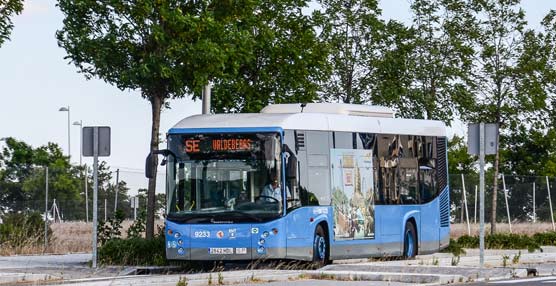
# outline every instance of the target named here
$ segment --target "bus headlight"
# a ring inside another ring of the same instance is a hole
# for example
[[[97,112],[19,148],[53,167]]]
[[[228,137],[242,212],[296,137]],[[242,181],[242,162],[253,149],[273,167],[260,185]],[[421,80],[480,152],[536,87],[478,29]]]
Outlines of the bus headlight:
[[[179,247],[177,253],[180,255],[184,255],[185,253],[185,252],[184,248],[180,247],[180,249]]]
[[[265,241],[266,240],[261,238],[258,243],[258,244],[262,246],[263,244],[264,246]]]
[[[174,238],[178,239],[182,236],[181,235],[180,233],[176,231],[174,234]]]
[[[269,232],[268,231],[264,231],[262,235],[263,238],[267,238],[269,236]]]
[[[264,246],[260,246],[257,250],[257,253],[260,254],[261,254],[265,253],[265,249]]]

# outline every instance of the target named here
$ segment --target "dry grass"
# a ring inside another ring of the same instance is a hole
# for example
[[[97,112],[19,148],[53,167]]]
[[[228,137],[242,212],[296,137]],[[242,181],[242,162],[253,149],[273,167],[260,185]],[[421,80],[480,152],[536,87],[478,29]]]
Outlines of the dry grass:
[[[539,223],[520,223],[512,224],[512,233],[517,234],[525,234],[530,236],[536,233],[540,233],[554,230],[551,223],[537,222]],[[451,238],[456,239],[463,235],[467,235],[468,231],[467,224],[451,224]],[[509,225],[506,223],[497,223],[497,233],[510,233]],[[471,236],[479,236],[479,224],[470,224]],[[490,234],[490,224],[485,223],[485,234]]]
[[[80,221],[76,222],[72,222],[54,223],[50,225],[52,230],[52,237],[45,252],[42,243],[34,245],[30,245],[22,248],[12,249],[5,247],[0,248],[0,256],[11,255],[42,254],[42,253],[61,254],[87,252],[92,252],[92,222],[87,223],[85,222]],[[123,237],[126,237],[127,230],[134,221],[127,220],[122,223],[122,233]],[[163,225],[164,221],[157,221],[157,225]]]

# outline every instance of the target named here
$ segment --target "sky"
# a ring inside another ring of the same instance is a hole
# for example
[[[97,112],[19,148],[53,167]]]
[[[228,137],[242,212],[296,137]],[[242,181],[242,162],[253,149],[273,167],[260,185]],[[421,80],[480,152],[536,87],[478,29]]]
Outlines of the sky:
[[[82,121],[84,126],[111,126],[111,157],[102,158],[114,169],[119,168],[121,178],[127,181],[132,193],[138,188],[146,186],[146,180],[143,175],[144,161],[149,149],[151,119],[149,102],[142,98],[138,91],[122,91],[98,79],[87,80],[64,58],[66,54],[64,50],[58,47],[54,34],[62,27],[63,15],[58,9],[54,0],[26,0],[24,13],[13,18],[15,27],[11,35],[11,41],[5,42],[0,48],[0,137],[14,137],[36,147],[52,142],[58,143],[63,149],[64,153],[68,153],[68,113],[57,111],[62,107],[70,107],[70,124],[76,121]],[[161,132],[165,132],[181,119],[201,112],[201,103],[186,99],[171,101],[171,109],[163,111],[161,118]],[[556,9],[556,0],[521,0],[531,28],[537,28],[542,17],[551,9]],[[410,23],[409,0],[383,0],[380,5],[385,19],[395,19]],[[70,125],[71,151],[71,162],[79,163],[80,143],[79,126]],[[465,126],[457,123],[448,133],[465,134]],[[162,176],[156,192],[163,192]],[[83,163],[92,164],[92,158],[83,158]]]

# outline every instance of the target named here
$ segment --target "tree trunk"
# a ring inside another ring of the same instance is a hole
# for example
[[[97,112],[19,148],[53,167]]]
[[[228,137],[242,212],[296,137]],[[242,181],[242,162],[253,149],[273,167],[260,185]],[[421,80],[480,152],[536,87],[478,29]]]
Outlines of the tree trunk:
[[[496,152],[494,166],[494,173],[493,188],[492,199],[491,218],[491,222],[490,220],[491,228],[491,234],[495,234],[496,232],[496,220],[497,198],[498,183],[499,165],[499,149],[497,145]],[[498,140],[499,142],[499,137]]]
[[[147,198],[147,206],[146,229],[146,239],[152,239],[154,236],[154,225],[156,198],[155,192],[156,188],[156,177],[158,162],[158,156],[153,156],[152,164],[153,174],[154,174],[153,178],[149,179],[148,185]],[[159,140],[159,136],[160,118],[162,102],[161,98],[158,94],[151,96],[152,118],[152,126],[151,133],[150,150],[151,154],[154,150],[158,150]]]

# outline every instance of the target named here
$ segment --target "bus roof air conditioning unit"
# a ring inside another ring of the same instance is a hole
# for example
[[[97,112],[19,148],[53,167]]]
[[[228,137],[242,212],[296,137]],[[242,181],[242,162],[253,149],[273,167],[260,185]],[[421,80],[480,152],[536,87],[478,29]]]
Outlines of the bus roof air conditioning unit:
[[[318,113],[339,114],[357,116],[373,117],[394,118],[394,111],[389,108],[381,106],[362,105],[356,104],[330,103],[308,103],[304,108],[299,102],[294,104],[275,104],[269,105],[262,109],[261,113],[281,114],[296,113]]]

